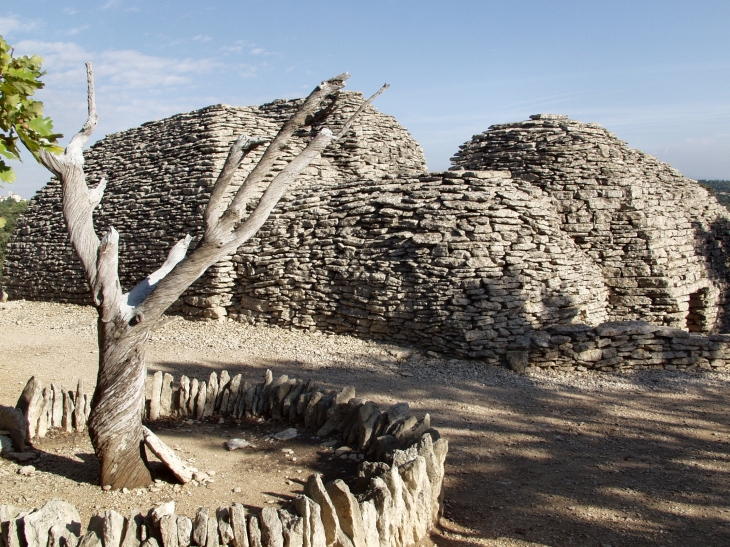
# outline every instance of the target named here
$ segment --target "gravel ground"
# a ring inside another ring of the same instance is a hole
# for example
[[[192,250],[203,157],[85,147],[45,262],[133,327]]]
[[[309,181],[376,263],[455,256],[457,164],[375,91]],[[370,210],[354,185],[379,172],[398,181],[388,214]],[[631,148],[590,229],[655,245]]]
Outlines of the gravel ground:
[[[547,545],[637,546],[642,545],[730,545],[730,424],[727,415],[730,375],[721,373],[639,372],[620,374],[536,372],[522,377],[504,369],[345,336],[311,335],[304,332],[249,326],[231,322],[191,322],[173,318],[154,332],[147,351],[148,369],[204,378],[214,369],[258,379],[268,367],[275,373],[313,379],[337,387],[350,384],[363,396],[384,404],[406,399],[420,413],[431,412],[432,422],[451,442],[445,485],[446,515],[433,539],[439,545],[476,544],[502,546]],[[302,459],[293,467],[277,448],[261,446],[258,455],[223,452],[221,440],[224,435],[262,436],[262,430],[232,431],[214,424],[199,424],[189,433],[172,423],[162,428],[161,436],[196,459],[213,462],[225,485],[189,491],[158,484],[159,491],[113,495],[101,493],[93,483],[97,467],[87,439],[82,435],[55,436],[39,443],[49,463],[32,477],[17,476],[17,464],[6,462],[0,465],[0,500],[19,498],[30,506],[57,495],[91,510],[96,505],[125,507],[174,498],[186,508],[205,501],[228,503],[234,498],[256,507],[273,500],[278,503],[297,490],[297,468],[336,475],[343,470],[328,467],[328,451],[312,443],[295,447]],[[80,377],[93,387],[97,360],[95,310],[83,307],[18,301],[0,305],[0,404],[14,404],[27,379],[34,374],[46,382],[70,383]],[[247,487],[248,474],[271,485],[266,495]],[[239,494],[227,486],[241,484]],[[73,472],[62,470],[73,461]]]

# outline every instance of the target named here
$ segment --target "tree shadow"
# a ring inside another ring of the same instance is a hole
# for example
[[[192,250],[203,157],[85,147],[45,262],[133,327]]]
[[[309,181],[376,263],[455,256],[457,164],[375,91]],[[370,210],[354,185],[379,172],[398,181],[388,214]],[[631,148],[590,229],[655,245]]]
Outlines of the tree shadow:
[[[35,450],[39,453],[39,457],[31,463],[37,470],[64,477],[75,482],[95,485],[99,484],[100,465],[97,457],[92,453],[78,453],[74,455],[79,459],[83,461],[81,461],[42,450]]]
[[[446,517],[480,538],[505,538],[556,545],[607,543],[614,545],[653,545],[680,542],[708,545],[726,545],[730,540],[730,531],[724,511],[730,512],[730,459],[727,455],[730,421],[723,409],[727,407],[727,378],[709,374],[653,372],[587,375],[585,383],[518,375],[504,369],[482,366],[470,361],[440,361],[438,368],[383,358],[383,370],[395,368],[387,393],[382,392],[382,378],[375,382],[366,381],[371,372],[355,373],[343,366],[293,371],[289,361],[272,359],[264,364],[275,373],[309,377],[323,385],[343,386],[341,378],[350,378],[362,396],[378,401],[411,401],[419,413],[430,412],[435,427],[450,441],[445,487]],[[232,375],[240,365],[220,361],[199,369],[205,375],[210,366],[228,368]],[[325,473],[327,479],[343,477],[337,473],[328,473],[327,460],[315,462],[315,470]],[[247,366],[244,378],[260,382],[262,368]],[[423,374],[403,378],[397,372],[414,370],[418,366]],[[274,421],[270,426],[274,430],[285,425]],[[462,366],[472,365],[466,378]]]

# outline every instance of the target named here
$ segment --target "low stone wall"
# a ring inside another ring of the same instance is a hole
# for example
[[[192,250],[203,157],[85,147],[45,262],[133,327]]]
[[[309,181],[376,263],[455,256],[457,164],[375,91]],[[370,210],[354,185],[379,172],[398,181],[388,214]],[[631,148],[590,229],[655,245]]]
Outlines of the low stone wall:
[[[631,369],[653,369],[682,370],[687,369],[730,370],[730,335],[701,335],[674,328],[658,326],[639,321],[606,323],[593,327],[582,325],[572,325],[551,327],[531,334],[529,346],[507,352],[507,363],[513,369],[522,372],[532,367],[574,371],[597,370],[610,372]]]
[[[351,385],[338,391],[323,390],[310,381],[291,379],[284,374],[275,380],[268,369],[263,382],[249,383],[239,374],[231,378],[227,371],[212,373],[206,382],[182,376],[175,386],[173,376],[158,371],[147,385],[148,397],[144,415],[150,420],[172,417],[230,417],[258,416],[295,423],[317,432],[318,437],[334,436],[370,459],[361,463],[357,473],[361,489],[354,494],[342,479],[324,485],[319,474],[310,475],[302,493],[285,510],[268,507],[253,515],[241,504],[215,509],[199,508],[194,518],[174,515],[174,502],[169,502],[143,513],[125,516],[108,509],[92,517],[83,535],[78,511],[65,501],[51,500],[42,508],[30,511],[7,505],[0,505],[0,547],[186,547],[193,545],[201,547],[354,547],[411,546],[428,535],[439,515],[448,442],[431,427],[428,413],[420,420],[411,414],[408,403],[398,403],[383,411],[373,403],[357,397]],[[30,400],[25,413],[29,420],[29,435],[43,436],[54,427],[84,428],[88,398],[81,387],[73,394],[55,386],[44,388],[38,380],[32,377],[18,402]],[[62,406],[60,427],[54,424],[55,409],[74,400],[83,401],[77,422],[70,403]]]

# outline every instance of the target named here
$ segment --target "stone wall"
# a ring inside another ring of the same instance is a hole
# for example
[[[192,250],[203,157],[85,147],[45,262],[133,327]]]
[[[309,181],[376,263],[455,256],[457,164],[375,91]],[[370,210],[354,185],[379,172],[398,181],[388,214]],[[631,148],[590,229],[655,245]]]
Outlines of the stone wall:
[[[240,248],[234,259],[237,277],[233,302],[226,312],[235,319],[317,330],[354,333],[362,336],[417,344],[420,348],[497,362],[513,341],[547,325],[571,323],[597,324],[606,319],[606,292],[599,270],[562,230],[551,200],[540,190],[523,181],[512,181],[507,172],[471,172],[439,174],[377,183],[360,181],[332,186],[313,186],[311,194],[297,190],[286,197],[256,237]]]
[[[147,512],[124,516],[110,509],[93,516],[84,534],[77,509],[65,502],[52,499],[42,508],[29,511],[9,505],[0,505],[1,547],[187,547],[194,544],[200,547],[324,547],[335,544],[344,547],[408,547],[426,538],[440,515],[445,460],[449,443],[431,428],[428,414],[418,421],[411,413],[407,403],[399,403],[381,411],[374,403],[356,397],[353,386],[333,391],[321,389],[311,382],[281,377],[274,379],[268,370],[262,382],[250,382],[224,372],[211,374],[207,382],[183,377],[176,383],[171,375],[157,372],[147,386],[148,398],[145,411],[148,419],[226,417],[231,420],[253,415],[286,422],[316,431],[319,437],[335,437],[362,455],[354,493],[342,479],[324,485],[319,474],[310,475],[301,494],[284,509],[266,507],[254,514],[240,504],[215,509],[199,508],[194,518],[174,514],[174,502],[168,502]],[[46,432],[48,427],[56,427],[56,403],[60,395],[58,427],[70,426],[80,431],[85,426],[85,401],[78,422],[73,414],[73,400],[87,401],[80,386],[72,396],[61,387],[44,388],[37,379],[31,377],[19,401],[26,411],[31,436]],[[205,474],[189,468],[191,477],[185,478],[177,467],[172,471],[185,482],[207,480]],[[19,472],[32,473],[32,468],[20,467]]]
[[[723,308],[727,300],[730,240],[730,214],[706,190],[665,163],[631,148],[601,126],[578,122],[559,115],[534,115],[529,121],[492,126],[462,146],[452,161],[457,169],[504,169],[542,189],[554,198],[565,232],[600,267],[609,290],[608,312],[611,320],[640,320],[702,332],[727,331],[730,319]]]
[[[595,327],[584,325],[566,325],[549,327],[532,335],[530,347],[510,350],[506,356],[508,364],[515,370],[526,371],[531,367],[567,371],[597,370],[611,372],[633,369],[696,370],[720,371],[730,369],[730,334],[708,335],[690,333],[685,330],[636,321],[604,323]]]

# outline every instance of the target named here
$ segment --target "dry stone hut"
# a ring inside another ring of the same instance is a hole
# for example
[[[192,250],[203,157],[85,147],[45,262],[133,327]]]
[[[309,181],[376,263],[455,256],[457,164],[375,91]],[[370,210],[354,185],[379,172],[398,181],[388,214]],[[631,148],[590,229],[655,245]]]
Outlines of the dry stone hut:
[[[599,267],[609,291],[608,312],[610,320],[639,320],[702,332],[728,331],[730,319],[724,309],[727,302],[730,240],[730,218],[726,209],[693,180],[687,178],[667,164],[629,147],[604,128],[569,119],[566,115],[533,115],[528,121],[493,126],[463,145],[452,161],[457,169],[506,169],[516,178],[527,181],[552,196],[563,230]]]
[[[214,181],[225,160],[230,145],[239,134],[274,135],[303,100],[277,101],[257,107],[235,107],[219,105],[145,124],[140,127],[107,136],[85,151],[87,179],[93,185],[104,176],[108,182],[104,198],[95,215],[96,228],[101,231],[112,225],[120,231],[120,281],[128,289],[158,267],[172,244],[188,233],[195,237],[201,233],[203,212]],[[8,248],[5,283],[10,297],[89,304],[90,298],[80,265],[69,243],[61,212],[60,184],[53,179],[32,200]],[[369,107],[359,116],[357,125],[299,177],[302,186],[314,180],[331,183],[365,177],[373,180],[420,173],[426,169],[421,148],[394,119]],[[217,310],[209,310],[229,305],[231,261],[219,264],[187,294],[181,305],[187,315],[217,316]],[[329,119],[333,131],[363,102],[361,94],[349,92],[342,95]],[[260,149],[248,156],[236,177],[240,184],[264,151]],[[296,155],[308,142],[309,134],[302,134],[292,141],[291,156]],[[238,188],[234,181],[231,192]]]
[[[213,268],[182,297],[173,310],[190,317],[223,318],[417,344],[420,348],[492,362],[536,363],[548,367],[699,366],[723,367],[730,356],[730,339],[684,340],[687,330],[709,333],[727,328],[722,308],[726,298],[728,215],[712,196],[665,164],[629,148],[604,129],[558,116],[540,115],[526,122],[492,127],[462,147],[452,171],[428,175],[419,145],[394,119],[369,108],[348,136],[303,175],[297,185],[284,197],[260,232],[230,257]],[[235,108],[221,105],[177,116],[105,138],[86,152],[88,171],[93,182],[104,174],[110,180],[96,226],[114,225],[121,233],[122,284],[128,289],[160,264],[168,248],[185,233],[198,234],[210,188],[232,140],[242,132],[273,134],[293,110],[297,101],[279,101],[259,107]],[[88,299],[62,224],[58,183],[53,181],[34,198],[9,247],[6,283],[10,297],[78,302]],[[353,92],[337,104],[333,118],[337,124],[364,99]],[[300,135],[292,148],[293,155],[304,146],[308,136]],[[241,169],[241,178],[259,158],[254,154]],[[625,321],[622,327],[613,327],[606,321]]]

